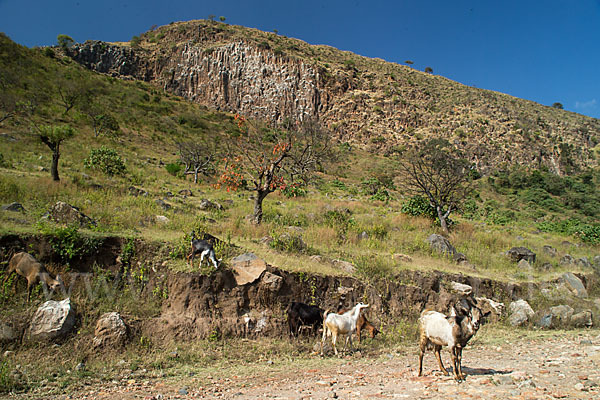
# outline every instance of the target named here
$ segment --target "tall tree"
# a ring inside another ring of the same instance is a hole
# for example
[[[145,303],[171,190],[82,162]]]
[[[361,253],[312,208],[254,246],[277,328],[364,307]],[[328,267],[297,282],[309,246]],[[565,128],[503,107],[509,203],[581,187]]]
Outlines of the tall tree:
[[[56,125],[47,125],[38,127],[40,140],[49,147],[52,153],[51,175],[54,181],[59,181],[58,165],[60,156],[60,146],[63,141],[72,137],[75,133],[72,127],[68,125],[64,125],[60,126]]]
[[[237,137],[229,141],[225,170],[219,181],[219,185],[224,186],[229,190],[246,189],[255,192],[255,198],[252,222],[260,225],[263,215],[262,205],[265,198],[274,191],[284,189],[289,185],[301,183],[307,184],[317,169],[324,163],[333,158],[334,154],[330,139],[325,129],[317,121],[310,120],[295,124],[288,122],[279,126],[270,128],[246,121],[242,116],[236,116],[239,130]]]
[[[451,213],[457,210],[462,202],[472,191],[472,181],[470,177],[471,165],[461,152],[445,139],[435,138],[429,140],[418,148],[411,151],[400,163],[400,174],[401,187],[414,195],[423,195],[428,199],[431,206],[435,211],[444,234],[448,234],[448,219]]]

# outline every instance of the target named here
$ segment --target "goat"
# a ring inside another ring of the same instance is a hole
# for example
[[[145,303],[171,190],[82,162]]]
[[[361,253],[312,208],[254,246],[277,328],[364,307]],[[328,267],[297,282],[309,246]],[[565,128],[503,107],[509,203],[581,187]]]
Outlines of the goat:
[[[361,309],[369,307],[368,304],[359,303],[350,310],[343,314],[329,313],[326,310],[324,314],[323,331],[323,335],[321,343],[321,355],[323,355],[323,346],[327,336],[332,336],[332,342],[335,355],[339,355],[336,347],[337,335],[346,335],[346,340],[343,348],[344,352],[349,341],[350,343],[350,350],[353,351],[352,344],[352,333],[356,328],[357,321],[359,317]]]
[[[360,313],[356,325],[356,331],[358,339],[359,345],[361,342],[361,332],[364,330],[368,331],[372,340],[379,332],[379,330],[369,322],[366,318],[363,313]],[[343,309],[336,312],[341,315],[349,310]]]
[[[441,370],[445,375],[449,375],[448,371],[444,368],[440,353],[442,346],[448,346],[450,350],[455,379],[460,382],[465,379],[461,366],[462,356],[462,350],[470,339],[478,330],[481,322],[489,313],[482,315],[481,311],[477,306],[473,305],[468,308],[465,307],[467,301],[461,301],[458,308],[463,315],[459,315],[455,306],[450,306],[450,317],[438,312],[425,309],[421,314],[419,321],[419,331],[420,335],[419,344],[420,350],[418,376],[422,376],[422,369],[423,357],[426,350],[433,348]]]
[[[53,291],[57,289],[61,286],[62,282],[58,274],[54,280],[41,263],[36,260],[33,256],[25,252],[19,252],[11,257],[5,277],[3,281],[3,286],[14,271],[19,275],[25,277],[27,280],[27,291],[28,289],[27,301],[29,304],[32,289],[37,282],[44,282]],[[16,279],[15,281],[15,291],[16,293]]]
[[[287,318],[291,336],[298,336],[300,330],[305,326],[311,327],[313,332],[317,331],[318,327],[323,321],[323,310],[319,307],[299,302],[292,302],[287,310]]]
[[[190,265],[193,269],[193,261],[197,253],[201,255],[199,267],[200,268],[204,259],[207,254],[209,259],[217,270],[218,264],[223,259],[216,260],[215,253],[214,249],[212,244],[205,240],[196,239],[196,235],[195,231],[192,231],[190,237],[191,235],[191,252],[187,258]]]

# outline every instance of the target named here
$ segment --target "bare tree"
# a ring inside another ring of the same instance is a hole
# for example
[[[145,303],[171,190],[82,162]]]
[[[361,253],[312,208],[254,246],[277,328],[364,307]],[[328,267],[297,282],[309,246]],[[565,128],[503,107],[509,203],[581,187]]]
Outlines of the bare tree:
[[[60,156],[60,146],[63,141],[72,137],[75,133],[72,127],[68,125],[60,126],[56,125],[40,126],[39,129],[39,136],[42,142],[48,146],[52,152],[51,176],[55,182],[60,180],[58,172],[58,164]]]
[[[194,174],[194,183],[198,184],[198,176],[201,172],[204,176],[208,176],[215,172],[215,166],[218,155],[218,143],[214,141],[193,142],[178,142],[177,145],[181,163],[184,165],[184,171],[185,175]]]
[[[243,117],[236,116],[240,133],[238,137],[228,142],[228,154],[225,170],[220,179],[220,184],[230,189],[245,189],[255,192],[254,210],[252,220],[256,224],[260,224],[263,216],[262,204],[265,198],[271,193],[279,189],[283,189],[288,185],[300,182],[307,184],[316,170],[325,162],[333,158],[334,154],[330,139],[325,129],[315,121],[307,121],[296,124],[289,122],[279,126],[270,128],[246,121]]]
[[[428,199],[431,207],[435,210],[444,234],[448,234],[448,219],[451,213],[459,209],[460,203],[472,192],[472,181],[470,177],[470,164],[458,149],[453,146],[445,139],[434,138],[429,140],[422,146],[410,152],[400,163],[401,174],[400,179],[402,188],[415,195],[423,195]]]

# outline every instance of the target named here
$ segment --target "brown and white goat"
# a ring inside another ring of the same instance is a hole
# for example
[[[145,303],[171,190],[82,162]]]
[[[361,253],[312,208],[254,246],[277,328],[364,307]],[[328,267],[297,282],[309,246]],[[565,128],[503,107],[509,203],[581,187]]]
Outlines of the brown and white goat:
[[[473,337],[478,330],[482,320],[485,316],[477,306],[473,305],[468,308],[461,309],[459,314],[453,305],[450,310],[450,316],[434,311],[428,310],[427,309],[422,312],[419,320],[419,329],[420,337],[419,344],[420,348],[418,376],[422,376],[422,369],[423,357],[426,350],[432,348],[436,356],[441,370],[445,375],[449,375],[448,371],[444,368],[440,353],[442,346],[448,346],[451,354],[454,376],[457,381],[463,381],[465,377],[461,369],[462,351],[471,337]]]
[[[28,293],[27,298],[27,302],[29,302],[32,289],[37,282],[43,282],[53,291],[59,288],[61,284],[60,278],[57,274],[56,279],[52,278],[41,263],[36,260],[33,256],[25,252],[21,252],[13,255],[9,262],[8,268],[4,279],[3,284],[7,281],[12,272],[16,272],[17,274],[26,278],[28,283],[27,286]],[[15,291],[16,289],[16,279],[15,281]]]
[[[360,313],[356,325],[356,331],[358,339],[358,343],[361,344],[361,335],[362,331],[367,331],[372,339],[379,333],[379,330],[369,322],[366,318],[363,313]],[[349,310],[343,309],[338,311],[338,314],[343,314]]]
[[[369,307],[368,304],[359,303],[350,310],[343,314],[331,313],[325,311],[324,315],[323,330],[323,335],[321,343],[321,355],[323,355],[323,347],[327,336],[332,336],[332,343],[335,355],[339,355],[336,346],[337,337],[340,335],[346,335],[346,340],[344,346],[344,352],[349,341],[350,345],[350,349],[352,352],[352,334],[356,328],[357,321],[359,317],[361,309]]]

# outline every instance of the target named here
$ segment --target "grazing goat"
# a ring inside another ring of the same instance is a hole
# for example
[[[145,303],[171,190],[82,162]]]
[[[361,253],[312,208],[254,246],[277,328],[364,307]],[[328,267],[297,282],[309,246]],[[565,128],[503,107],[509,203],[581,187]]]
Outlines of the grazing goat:
[[[218,264],[222,259],[216,260],[215,253],[212,244],[205,240],[196,239],[196,235],[195,231],[191,231],[191,252],[187,258],[190,265],[193,269],[193,261],[197,253],[201,255],[199,267],[200,268],[204,259],[207,254],[209,259],[217,270]]]
[[[360,313],[356,325],[356,331],[358,339],[359,345],[361,342],[361,333],[364,329],[369,332],[371,338],[374,338],[379,332],[379,330],[369,322],[366,318],[363,313]],[[343,309],[336,312],[341,315],[349,310]]]
[[[453,305],[450,309],[450,316],[434,311],[428,310],[427,309],[422,312],[419,320],[419,327],[420,337],[419,344],[420,348],[418,376],[422,376],[422,367],[424,352],[429,348],[433,348],[441,370],[445,375],[449,375],[448,371],[444,368],[440,353],[442,346],[448,346],[450,349],[454,375],[457,382],[466,379],[461,368],[462,350],[470,339],[478,330],[483,318],[488,314],[482,315],[481,310],[477,306],[469,304],[470,308],[466,308],[467,301],[461,301],[457,306],[461,314],[457,314],[457,309]]]
[[[10,276],[12,272],[16,272],[17,274],[26,278],[28,283],[27,284],[28,295],[27,296],[27,302],[29,302],[32,289],[37,282],[44,282],[53,291],[59,288],[61,284],[60,276],[58,274],[54,280],[41,263],[36,260],[33,256],[25,252],[20,252],[13,255],[9,262],[8,268],[3,283],[4,284]],[[15,281],[15,292],[16,290],[16,279]]]
[[[323,346],[327,336],[332,336],[332,342],[335,355],[339,355],[336,347],[337,335],[346,335],[346,340],[344,346],[344,352],[349,341],[350,343],[350,349],[352,352],[352,333],[356,328],[357,321],[359,317],[361,309],[369,307],[368,304],[359,303],[350,310],[343,314],[329,313],[326,311],[324,314],[323,331],[323,335],[321,343],[321,355],[323,355]]]
[[[321,325],[323,321],[323,310],[319,307],[299,302],[292,302],[288,308],[287,313],[287,318],[291,336],[298,336],[301,327],[306,326],[312,327],[312,331],[316,332],[319,325]]]

